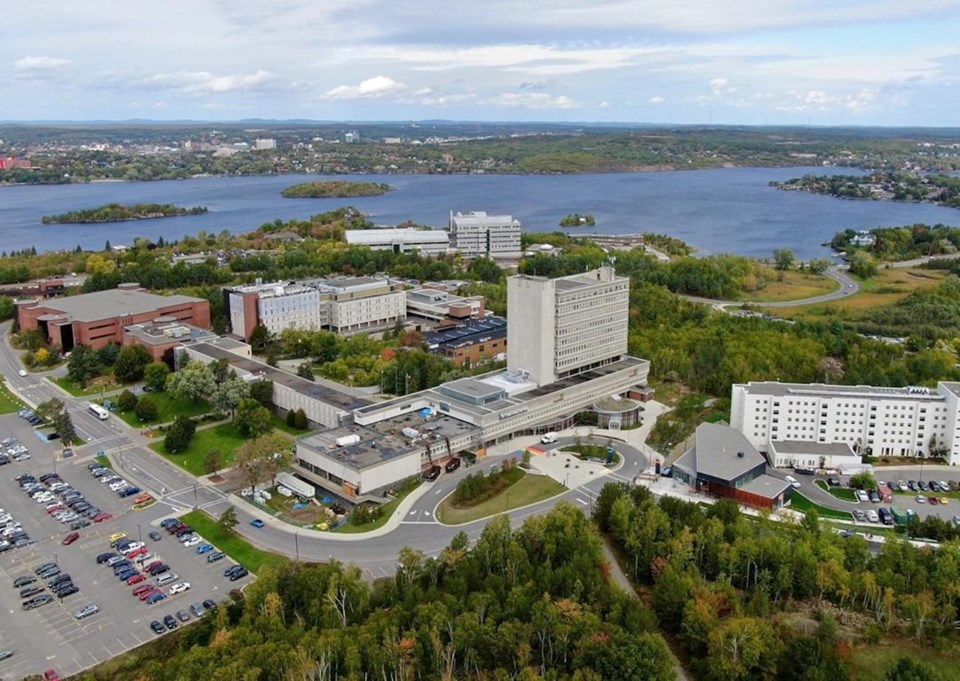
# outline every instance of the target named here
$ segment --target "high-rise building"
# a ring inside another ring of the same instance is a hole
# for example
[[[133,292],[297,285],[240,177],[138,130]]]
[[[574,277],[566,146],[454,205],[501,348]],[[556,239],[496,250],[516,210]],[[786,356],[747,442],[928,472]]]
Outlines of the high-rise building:
[[[481,211],[462,213],[451,213],[449,227],[452,246],[467,258],[484,256],[496,259],[518,259],[521,255],[521,222],[508,215],[490,215]]]
[[[509,371],[526,371],[534,384],[543,385],[620,360],[627,355],[627,336],[629,301],[629,278],[615,275],[614,267],[606,265],[590,272],[553,279],[538,276],[516,275],[508,278],[507,300],[508,318],[507,354]]]
[[[277,147],[275,139],[271,138],[259,138],[255,140],[254,149],[259,151],[262,150],[273,150]]]

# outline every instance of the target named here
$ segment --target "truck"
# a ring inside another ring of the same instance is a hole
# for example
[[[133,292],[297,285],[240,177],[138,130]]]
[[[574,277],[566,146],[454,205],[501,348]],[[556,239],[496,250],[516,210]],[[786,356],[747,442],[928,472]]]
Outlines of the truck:
[[[555,443],[558,437],[556,432],[548,432],[541,437],[541,443],[546,444]]]
[[[895,524],[899,526],[905,526],[913,514],[912,511],[906,510],[894,506],[891,510]]]

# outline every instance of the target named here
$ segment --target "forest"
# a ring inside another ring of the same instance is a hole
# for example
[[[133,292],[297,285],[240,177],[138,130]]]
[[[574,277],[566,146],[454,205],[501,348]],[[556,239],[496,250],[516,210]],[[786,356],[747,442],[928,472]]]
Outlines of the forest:
[[[149,681],[234,680],[396,681],[474,679],[478,681],[667,681],[676,678],[668,650],[647,607],[612,584],[596,527],[579,510],[563,503],[546,515],[530,518],[515,530],[503,516],[490,522],[471,547],[465,533],[459,533],[437,557],[429,558],[415,549],[401,549],[396,575],[373,584],[364,581],[358,568],[339,564],[290,564],[276,571],[264,570],[245,591],[241,601],[219,608],[212,616],[81,675],[83,681]]]
[[[915,659],[931,658],[931,666],[917,661],[883,671],[891,681],[958,678],[954,662],[933,652],[956,655],[958,641],[955,628],[960,600],[960,543],[951,540],[935,550],[915,547],[902,540],[889,539],[875,555],[861,536],[844,537],[820,522],[814,511],[799,523],[777,522],[765,516],[747,516],[729,499],[707,506],[666,496],[655,498],[646,488],[610,483],[603,488],[595,506],[595,521],[620,549],[631,577],[641,588],[664,633],[681,647],[695,678],[702,681],[776,680],[832,681],[881,678],[866,672],[876,645],[898,646]]]
[[[772,181],[770,184],[784,190],[800,190],[843,198],[927,202],[948,207],[960,207],[960,178],[939,174],[918,174],[901,171],[883,171],[862,175],[807,175],[780,183]]]
[[[97,208],[80,210],[54,215],[43,216],[40,221],[44,224],[53,224],[74,223],[78,224],[116,222],[141,219],[153,219],[157,218],[204,214],[208,212],[208,208],[200,206],[189,208],[180,207],[169,204],[136,204],[126,205],[111,203]]]

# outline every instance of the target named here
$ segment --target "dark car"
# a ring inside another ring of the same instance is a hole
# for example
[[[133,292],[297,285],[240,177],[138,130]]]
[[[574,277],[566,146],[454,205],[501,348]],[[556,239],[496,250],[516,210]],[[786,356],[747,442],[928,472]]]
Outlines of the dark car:
[[[870,490],[868,493],[869,498],[872,503],[880,503],[881,499],[877,491],[875,490]]]
[[[449,473],[455,471],[460,467],[461,463],[461,458],[452,458],[445,466],[445,470]]]
[[[241,579],[249,574],[247,569],[241,566],[240,569],[233,572],[229,575],[229,581],[235,581]]]
[[[190,619],[190,613],[185,610],[181,610],[176,613],[177,619],[181,622],[188,622]]]
[[[48,584],[52,589],[57,587],[62,584],[72,582],[72,579],[70,575],[66,573],[61,573],[63,574],[58,575],[48,582]]]
[[[909,490],[912,491],[918,491],[917,481],[913,480],[909,480],[907,484]]]
[[[121,489],[118,493],[119,496],[124,498],[138,493],[141,491],[139,487],[126,487],[128,488]]]
[[[164,528],[168,528],[170,526],[175,524],[179,524],[180,521],[176,518],[166,518],[160,522],[160,526]]]
[[[61,543],[64,545],[69,545],[77,541],[80,536],[78,532],[73,532],[65,536]]]
[[[30,610],[47,604],[53,601],[54,597],[48,594],[42,594],[21,603],[24,610]]]
[[[154,541],[161,541],[162,537],[162,536],[159,532],[154,530],[154,531],[149,532],[148,537]]]
[[[151,576],[156,576],[164,573],[170,570],[169,566],[165,564],[160,565],[155,567],[149,570],[148,571]]]
[[[61,570],[58,566],[54,566],[38,574],[38,576],[44,579],[48,579],[57,575],[60,574]]]
[[[226,568],[223,573],[224,577],[229,577],[233,572],[238,570],[243,569],[243,566],[235,564]]]
[[[150,627],[156,634],[160,634],[164,633],[166,629],[162,623],[157,620],[155,620],[150,623]]]
[[[211,611],[217,608],[217,602],[212,599],[207,599],[202,602],[203,607]]]
[[[125,581],[130,578],[138,574],[139,574],[137,570],[132,568],[128,568],[116,574],[117,578],[122,581]]]
[[[167,615],[163,618],[163,622],[166,627],[171,630],[178,627],[178,623],[176,619],[173,615]]]
[[[929,491],[929,486],[927,482],[925,481],[918,481],[917,485],[920,491]]]
[[[20,590],[19,594],[21,599],[31,598],[31,597],[44,591],[45,590],[43,586],[38,584],[34,584],[25,587]]]
[[[193,529],[187,525],[183,525],[173,533],[179,538],[187,534],[193,533]]]
[[[54,592],[58,598],[63,599],[69,596],[74,594],[79,593],[79,589],[75,584],[70,583],[64,585],[59,589]]]
[[[21,588],[28,585],[36,582],[37,578],[32,575],[24,575],[14,580],[13,585],[14,588]]]
[[[440,466],[434,465],[423,475],[423,479],[432,481],[438,478],[442,470]]]
[[[90,526],[91,523],[85,519],[81,519],[73,522],[70,527],[71,530],[79,530]]]
[[[207,562],[210,563],[216,562],[224,558],[225,554],[221,551],[215,551],[207,555]]]
[[[48,562],[41,565],[34,569],[34,574],[38,575],[52,568],[57,567],[57,563],[53,562]]]

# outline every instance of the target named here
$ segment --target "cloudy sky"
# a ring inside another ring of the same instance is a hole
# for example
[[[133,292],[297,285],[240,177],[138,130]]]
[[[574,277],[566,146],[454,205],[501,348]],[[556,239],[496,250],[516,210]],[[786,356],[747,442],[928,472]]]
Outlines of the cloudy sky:
[[[0,24],[0,120],[181,119],[304,118],[334,120],[406,120],[413,119],[661,122],[665,123],[822,124],[954,126],[960,124],[960,0],[500,0],[56,0],[8,0]]]

